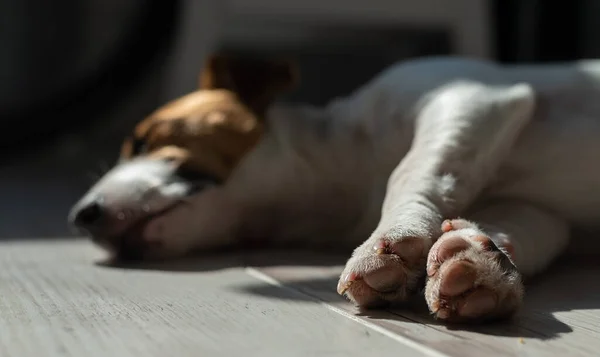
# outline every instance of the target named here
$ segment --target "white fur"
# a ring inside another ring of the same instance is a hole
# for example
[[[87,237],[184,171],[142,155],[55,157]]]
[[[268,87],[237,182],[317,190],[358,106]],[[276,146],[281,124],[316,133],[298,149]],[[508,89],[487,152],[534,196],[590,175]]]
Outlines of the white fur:
[[[146,228],[146,236],[163,241],[167,248],[172,245],[178,252],[230,243],[246,235],[271,238],[276,245],[355,246],[378,234],[414,235],[435,239],[439,233],[439,224],[444,217],[470,214],[493,199],[523,202],[551,213],[552,218],[572,225],[593,226],[600,217],[600,171],[597,156],[600,151],[600,62],[591,61],[568,64],[505,67],[485,62],[455,58],[432,58],[401,63],[387,70],[348,97],[335,100],[323,108],[285,106],[273,108],[269,116],[269,131],[260,143],[242,162],[224,186],[199,193],[188,200],[189,204],[178,207],[153,220]],[[564,235],[546,242],[533,225],[526,236],[517,235],[514,239],[531,241],[514,245],[536,247],[524,250],[528,257],[517,256],[517,265],[527,260],[527,271],[536,272],[562,250],[568,237]],[[541,219],[539,225],[549,223]]]

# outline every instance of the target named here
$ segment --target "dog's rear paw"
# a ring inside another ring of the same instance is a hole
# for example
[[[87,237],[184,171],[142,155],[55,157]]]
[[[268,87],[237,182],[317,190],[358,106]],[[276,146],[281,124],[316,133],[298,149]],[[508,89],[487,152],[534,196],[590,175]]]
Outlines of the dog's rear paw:
[[[385,237],[378,238],[373,237],[357,248],[347,263],[338,283],[337,293],[345,296],[361,307],[372,308],[405,301],[411,293],[416,290],[419,280],[423,277],[427,253],[431,242],[427,239],[412,237],[406,237],[399,239],[393,239]]]
[[[510,242],[502,242],[500,247],[474,224],[465,220],[458,219],[444,222],[441,230],[445,232],[430,250],[427,263],[427,271],[428,279],[425,291],[426,300],[430,310],[436,318],[451,322],[463,322],[488,320],[509,317],[516,311],[522,302],[523,288],[521,277],[509,256],[511,249]]]

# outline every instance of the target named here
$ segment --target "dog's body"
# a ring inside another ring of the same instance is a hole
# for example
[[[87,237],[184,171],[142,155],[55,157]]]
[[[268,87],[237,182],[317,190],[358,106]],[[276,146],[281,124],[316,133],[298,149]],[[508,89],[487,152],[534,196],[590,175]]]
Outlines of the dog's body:
[[[595,226],[600,216],[600,169],[596,165],[600,144],[600,101],[600,62],[542,66],[503,67],[484,62],[451,58],[435,58],[402,63],[389,69],[349,97],[335,100],[325,108],[273,107],[267,116],[266,131],[240,158],[221,185],[192,195],[152,192],[160,198],[159,208],[144,209],[150,215],[134,239],[145,242],[145,257],[177,256],[195,249],[210,249],[242,241],[277,245],[337,248],[359,245],[343,272],[338,290],[363,307],[402,301],[417,288],[419,278],[427,271],[426,299],[431,309],[440,319],[467,320],[507,316],[520,305],[522,290],[520,275],[531,275],[540,271],[567,246],[570,226]],[[158,187],[173,170],[166,163],[158,163],[151,158],[130,160],[112,170],[75,208],[76,214],[95,197],[123,191],[126,187]],[[144,194],[128,198],[139,210],[150,203]],[[163,211],[185,195],[186,204]],[[469,220],[442,221],[460,216]],[[145,183],[159,180],[155,186]]]
[[[445,91],[453,92],[452,86],[462,86],[461,82],[451,83],[455,79],[501,85],[530,83],[535,91],[537,109],[531,121],[500,166],[482,198],[504,198],[524,200],[552,210],[574,224],[592,226],[600,223],[600,168],[598,164],[600,149],[600,100],[600,63],[567,69],[536,67],[521,69],[502,68],[478,62],[458,60],[433,60],[394,67],[348,98],[340,99],[323,109],[301,107],[274,109],[270,120],[270,132],[243,164],[242,168],[231,179],[231,185],[239,185],[242,199],[248,201],[255,215],[271,217],[271,221],[259,235],[272,237],[278,241],[296,241],[313,245],[323,240],[343,244],[340,240],[352,240],[351,245],[361,241],[370,234],[380,218],[382,205],[389,176],[409,150],[412,141],[420,103],[427,95],[448,84]],[[342,238],[332,238],[328,234],[334,234]]]

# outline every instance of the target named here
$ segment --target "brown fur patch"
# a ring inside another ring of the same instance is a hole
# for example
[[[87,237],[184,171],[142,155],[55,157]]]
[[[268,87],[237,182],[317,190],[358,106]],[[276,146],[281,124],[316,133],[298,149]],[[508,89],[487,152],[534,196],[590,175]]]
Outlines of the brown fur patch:
[[[293,67],[287,62],[238,59],[215,56],[208,60],[201,77],[201,89],[168,103],[157,110],[136,126],[133,136],[127,139],[122,146],[121,158],[127,159],[139,156],[149,156],[172,160],[190,170],[201,172],[225,180],[243,156],[256,145],[265,130],[265,125],[262,119],[268,106],[277,95],[288,89],[296,83],[296,74]]]

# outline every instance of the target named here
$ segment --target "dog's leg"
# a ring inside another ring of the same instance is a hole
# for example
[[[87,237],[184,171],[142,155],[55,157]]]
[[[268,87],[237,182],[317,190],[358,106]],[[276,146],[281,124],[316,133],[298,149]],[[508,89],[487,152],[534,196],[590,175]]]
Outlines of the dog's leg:
[[[426,286],[425,295],[429,308],[436,318],[451,321],[485,320],[510,316],[516,312],[522,301],[523,289],[521,275],[531,276],[543,270],[566,246],[569,236],[568,225],[564,220],[550,213],[527,204],[507,202],[490,206],[476,213],[467,220],[459,219],[444,221],[442,225],[443,234],[430,250],[427,263],[428,280]]]
[[[380,221],[370,238],[357,248],[347,263],[338,283],[338,292],[345,295],[360,306],[372,307],[393,302],[402,302],[417,288],[420,278],[424,276],[427,254],[435,239],[442,234],[440,227],[444,217],[456,217],[469,206],[488,182],[513,145],[518,135],[531,118],[534,105],[533,90],[527,85],[493,88],[472,83],[461,83],[443,89],[434,94],[424,106],[417,119],[415,137],[410,151],[391,175]]]

